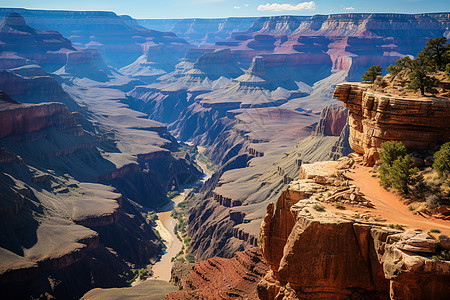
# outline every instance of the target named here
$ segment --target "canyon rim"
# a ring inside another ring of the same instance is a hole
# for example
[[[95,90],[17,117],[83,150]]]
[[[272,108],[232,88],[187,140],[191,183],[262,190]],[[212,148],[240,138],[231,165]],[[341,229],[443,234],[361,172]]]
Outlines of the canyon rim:
[[[64,6],[1,7],[0,14],[0,294],[6,299],[447,299],[450,291],[450,14],[448,4],[430,0],[428,12],[420,1],[405,8],[392,3],[392,12],[379,12],[376,6],[337,8],[327,1],[263,3],[254,0],[227,8],[226,1],[189,1],[189,7],[174,0],[183,9],[167,9],[171,4],[147,4],[140,9],[112,1],[101,10],[83,1]],[[232,15],[227,9],[254,16],[224,17],[215,11]],[[208,18],[189,17],[189,13],[210,14]],[[327,4],[338,13],[327,13],[321,9]]]

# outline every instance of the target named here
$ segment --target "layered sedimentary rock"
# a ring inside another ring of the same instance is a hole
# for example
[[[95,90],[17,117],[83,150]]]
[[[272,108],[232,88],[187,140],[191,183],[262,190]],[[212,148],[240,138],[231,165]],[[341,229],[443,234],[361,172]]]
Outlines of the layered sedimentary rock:
[[[444,248],[438,249],[438,242],[421,231],[410,230],[399,233],[385,227],[378,221],[367,215],[354,214],[345,210],[335,210],[330,206],[324,207],[323,204],[349,187],[336,187],[335,175],[337,170],[345,160],[338,163],[323,162],[303,166],[299,180],[292,182],[287,189],[283,191],[276,204],[270,203],[260,230],[259,245],[270,269],[258,286],[258,295],[260,299],[338,299],[361,298],[380,299],[441,299],[449,292],[450,287],[444,283],[450,279],[450,261],[432,260],[429,254],[444,250]],[[350,197],[351,201],[344,201],[345,205],[356,203],[355,198]]]
[[[152,229],[153,224],[147,219],[147,210],[135,202],[157,206],[166,200],[166,191],[176,182],[189,182],[196,179],[199,173],[183,153],[170,153],[178,148],[165,128],[158,123],[127,116],[115,115],[117,120],[109,125],[120,131],[120,139],[109,132],[105,124],[99,129],[78,113],[71,113],[63,103],[23,104],[0,92],[0,195],[1,227],[4,233],[0,239],[0,284],[5,296],[12,298],[28,298],[46,294],[62,298],[78,298],[90,288],[99,287],[118,287],[127,285],[125,273],[130,273],[130,264],[147,265],[162,250],[162,244]],[[127,134],[133,134],[133,149],[127,146]],[[121,118],[125,118],[126,128],[119,127]],[[82,128],[78,122],[82,122],[91,132]],[[23,75],[29,70],[21,69]]]
[[[341,133],[347,121],[348,111],[345,107],[337,105],[330,105],[323,109],[319,123],[317,124],[315,132],[318,134],[322,134],[328,136],[339,136]]]
[[[333,97],[343,102],[349,110],[349,124],[350,128],[349,139],[350,145],[355,152],[364,155],[365,164],[372,165],[380,158],[378,152],[383,142],[393,140],[404,142],[407,149],[416,150],[435,149],[437,144],[450,140],[450,121],[448,117],[450,113],[450,101],[445,98],[427,98],[413,99],[371,91],[371,85],[355,83],[345,83],[337,86]]]
[[[263,275],[267,272],[268,268],[261,256],[260,250],[254,247],[243,252],[238,252],[230,259],[215,257],[209,259],[195,264],[192,271],[188,276],[181,290],[166,295],[165,299],[241,299],[245,298],[250,299],[257,299],[257,294],[256,287]]]
[[[76,123],[72,115],[65,105],[60,103],[47,103],[39,105],[12,103],[4,104],[2,95],[6,94],[2,91],[0,91],[0,102],[2,102],[0,108],[0,126],[2,129],[0,133],[0,138],[4,138],[10,136],[23,136],[27,134],[39,131],[53,126],[60,130],[69,129],[74,129],[78,134],[82,134],[82,129],[76,129]]]
[[[0,17],[12,12],[20,13],[26,20],[29,25],[41,30],[56,30],[72,41],[73,44],[78,47],[97,49],[101,54],[107,63],[116,67],[122,67],[133,62],[141,55],[147,51],[148,47],[153,45],[188,44],[185,40],[179,38],[173,33],[156,31],[147,29],[141,26],[134,26],[132,22],[127,23],[120,17],[113,12],[91,11],[58,11],[34,10],[7,8],[2,8],[0,11]]]
[[[203,45],[214,44],[215,42],[229,38],[234,32],[245,31],[248,29],[257,18],[246,17],[242,18],[234,17],[229,18],[205,19],[138,19],[137,22],[141,25],[150,29],[162,31],[171,31],[193,43]]]

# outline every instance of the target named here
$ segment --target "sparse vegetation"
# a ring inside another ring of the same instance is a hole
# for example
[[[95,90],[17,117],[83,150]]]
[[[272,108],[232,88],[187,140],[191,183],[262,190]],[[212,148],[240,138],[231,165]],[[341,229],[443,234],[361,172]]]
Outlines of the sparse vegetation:
[[[313,209],[314,209],[319,212],[321,212],[325,211],[325,207],[319,204],[314,204]]]
[[[141,280],[145,279],[152,275],[146,268],[143,268],[139,269],[131,269],[131,272],[132,278],[131,278],[125,282],[127,282],[127,284],[130,284],[137,280],[138,278]],[[124,275],[126,276],[130,276],[129,272]]]
[[[374,65],[370,67],[367,72],[366,71],[362,77],[362,80],[365,81],[370,82],[374,82],[377,77],[382,75],[382,68],[379,66],[381,65]]]
[[[409,206],[408,207],[409,211],[413,211],[416,209],[411,205]]]
[[[387,227],[398,230],[402,230],[403,231],[404,229],[402,225],[398,224],[388,224]]]
[[[439,233],[442,232],[438,229],[430,229],[430,232],[433,233]]]
[[[195,262],[195,258],[193,254],[192,253],[188,253],[186,256],[186,260],[190,263],[194,263]]]
[[[433,194],[426,197],[426,205],[428,209],[432,209],[436,208],[439,204],[439,196]]]
[[[450,73],[450,68],[448,65],[450,61],[450,47],[445,37],[439,37],[428,41],[422,52],[419,53],[417,59],[412,59],[407,56],[401,59],[397,60],[396,65],[390,65],[387,69],[394,77],[401,73],[408,76],[410,81],[407,88],[414,91],[420,90],[421,95],[423,96],[427,93],[435,94],[438,91],[434,88],[440,83],[438,79],[431,75],[439,71],[445,71],[448,77]]]
[[[415,184],[420,178],[417,177],[418,169],[411,167],[412,163],[410,156],[407,154],[405,146],[401,142],[395,141],[389,141],[382,144],[382,149],[380,153],[380,158],[382,162],[379,168],[380,183],[387,187],[392,187],[402,193],[407,195],[409,192],[409,185]]]
[[[180,195],[180,192],[177,190],[172,190],[174,191],[170,191],[167,193],[167,197],[170,199],[172,199]]]
[[[198,153],[197,156],[197,161],[201,162],[202,163],[206,166],[206,168],[212,172],[216,172],[217,171],[217,167],[204,155],[202,153]]]
[[[450,142],[446,142],[448,143],[443,144],[440,149],[439,151],[435,152],[434,156],[433,169],[438,173],[439,177],[448,179],[450,174]]]
[[[344,205],[338,204],[337,203],[336,208],[341,210],[345,210],[346,208]]]
[[[449,261],[450,259],[450,251],[448,250],[442,250],[439,254],[432,256],[432,259],[435,261]]]

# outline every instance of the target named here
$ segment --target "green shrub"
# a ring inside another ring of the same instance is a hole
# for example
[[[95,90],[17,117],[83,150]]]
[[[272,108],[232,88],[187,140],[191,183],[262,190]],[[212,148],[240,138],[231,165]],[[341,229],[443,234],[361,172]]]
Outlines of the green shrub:
[[[411,167],[412,163],[410,156],[407,154],[405,146],[401,142],[395,141],[390,141],[382,144],[382,149],[380,152],[380,158],[382,162],[378,170],[381,184],[385,186],[392,187],[404,194],[409,194],[409,185],[415,184],[420,178],[416,175],[419,169]]]
[[[408,194],[409,190],[408,185],[410,184],[414,184],[414,177],[411,175],[415,175],[418,171],[417,167],[416,169],[411,167],[412,163],[410,156],[406,155],[407,156],[402,156],[395,160],[392,167],[390,172],[392,187],[404,194]]]
[[[374,82],[377,77],[382,75],[382,68],[379,66],[381,65],[374,65],[370,67],[367,72],[366,71],[362,77],[362,79],[363,81]]]
[[[439,254],[432,256],[432,259],[436,261],[449,261],[450,259],[450,251],[448,250],[442,250]]]
[[[403,226],[399,224],[389,224],[388,227],[394,229],[400,230],[404,230]]]
[[[314,209],[317,211],[321,212],[325,211],[325,209],[322,205],[318,204],[316,204],[313,206],[313,210]]]
[[[186,256],[186,260],[190,263],[194,263],[195,262],[195,258],[193,254],[192,253],[188,253]]]
[[[438,229],[430,229],[430,232],[433,233],[439,233],[442,232]]]
[[[434,156],[433,169],[438,173],[439,177],[443,178],[444,177],[448,178],[448,177],[450,173],[450,142],[447,142],[441,146],[440,150],[435,153]]]
[[[382,149],[380,153],[380,159],[390,167],[392,167],[394,161],[398,159],[400,156],[404,156],[408,154],[406,148],[402,142],[396,141],[387,141],[389,142],[384,142],[382,145]]]

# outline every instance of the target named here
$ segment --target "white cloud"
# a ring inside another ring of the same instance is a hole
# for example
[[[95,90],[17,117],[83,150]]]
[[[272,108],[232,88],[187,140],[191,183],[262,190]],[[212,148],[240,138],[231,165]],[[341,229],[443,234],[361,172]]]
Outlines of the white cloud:
[[[286,4],[282,4],[274,3],[272,4],[268,3],[264,5],[259,5],[257,9],[257,10],[262,11],[289,11],[310,10],[315,10],[316,6],[314,1],[309,1],[311,2],[303,2],[296,5]]]
[[[244,4],[245,7],[248,7],[250,5],[248,4]]]
[[[347,7],[343,9],[345,10],[352,11],[356,9],[353,7]]]
[[[240,9],[240,7],[238,6],[234,6],[234,9]]]

